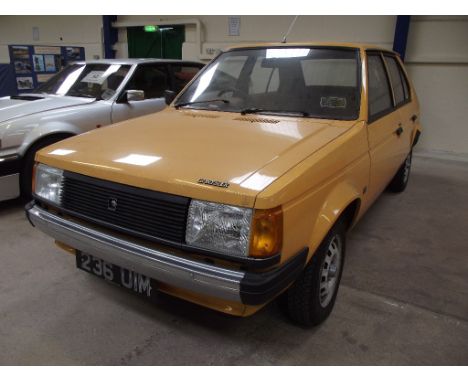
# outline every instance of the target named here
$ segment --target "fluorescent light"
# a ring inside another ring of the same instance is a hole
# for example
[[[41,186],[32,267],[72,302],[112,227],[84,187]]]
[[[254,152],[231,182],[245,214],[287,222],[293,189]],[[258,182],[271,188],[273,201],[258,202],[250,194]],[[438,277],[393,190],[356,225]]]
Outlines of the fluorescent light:
[[[63,156],[71,154],[75,152],[76,152],[76,150],[58,149],[56,149],[49,153],[49,154],[54,155]]]
[[[161,158],[162,157],[137,154],[129,154],[131,155],[114,160],[114,162],[134,165],[141,166],[146,166],[150,164],[154,163],[160,160]]]
[[[276,177],[274,177],[263,175],[259,173],[256,173],[240,184],[241,187],[256,191],[260,191],[262,190],[276,180]]]
[[[73,85],[83,71],[85,67],[85,65],[84,65],[79,68],[73,72],[69,74],[62,84],[60,86],[56,93],[56,94],[61,95],[65,95]]]
[[[192,102],[196,100],[206,89],[209,86],[215,72],[219,64],[220,63],[216,63],[216,64],[202,75],[199,80],[197,88],[190,100]]]
[[[266,57],[267,59],[274,58],[286,58],[301,57],[305,57],[309,55],[310,49],[298,48],[297,49],[291,48],[278,48],[274,49],[267,49],[266,52]]]

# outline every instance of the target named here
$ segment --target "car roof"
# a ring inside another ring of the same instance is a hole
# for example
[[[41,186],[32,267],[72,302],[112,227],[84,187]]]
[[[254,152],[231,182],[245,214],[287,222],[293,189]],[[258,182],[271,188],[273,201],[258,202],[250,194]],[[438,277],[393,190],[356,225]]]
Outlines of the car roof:
[[[204,64],[201,62],[190,60],[168,59],[144,58],[122,58],[120,59],[101,59],[81,61],[76,61],[76,63],[81,64],[93,64],[97,63],[108,64],[122,64],[131,65],[149,63],[179,63],[200,64]]]
[[[247,48],[248,49],[274,47],[329,47],[346,48],[350,48],[368,50],[376,50],[388,52],[395,54],[399,54],[398,53],[380,46],[369,44],[360,43],[338,42],[311,42],[297,42],[281,43],[283,42],[253,43],[242,44],[231,46],[225,50],[227,51],[237,49]]]

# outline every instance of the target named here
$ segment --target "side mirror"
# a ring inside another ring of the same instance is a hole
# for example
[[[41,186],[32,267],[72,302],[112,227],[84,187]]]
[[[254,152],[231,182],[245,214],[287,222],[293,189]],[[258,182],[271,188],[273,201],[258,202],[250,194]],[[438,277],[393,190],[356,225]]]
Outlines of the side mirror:
[[[140,90],[126,90],[120,95],[117,101],[117,103],[127,103],[130,101],[140,101],[145,99],[145,95],[144,91]]]
[[[126,98],[127,102],[134,101],[141,101],[145,99],[145,92],[142,90],[127,90],[126,93]]]
[[[164,93],[165,103],[168,105],[170,105],[175,98],[176,98],[177,94],[176,92],[169,90],[165,90]]]

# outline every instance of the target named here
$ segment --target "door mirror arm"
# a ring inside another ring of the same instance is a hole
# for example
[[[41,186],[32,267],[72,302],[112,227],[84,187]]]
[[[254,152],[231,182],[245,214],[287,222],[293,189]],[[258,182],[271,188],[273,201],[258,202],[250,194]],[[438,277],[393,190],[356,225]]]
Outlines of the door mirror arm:
[[[177,95],[177,93],[171,90],[165,90],[164,93],[165,103],[169,106],[176,97]]]

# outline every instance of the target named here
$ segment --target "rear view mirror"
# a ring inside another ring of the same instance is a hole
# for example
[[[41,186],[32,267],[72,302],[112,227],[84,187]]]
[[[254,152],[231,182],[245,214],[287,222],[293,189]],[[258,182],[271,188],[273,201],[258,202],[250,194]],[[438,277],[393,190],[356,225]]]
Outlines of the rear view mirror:
[[[170,105],[177,95],[177,93],[173,91],[169,90],[165,90],[164,93],[165,103],[168,105]]]

